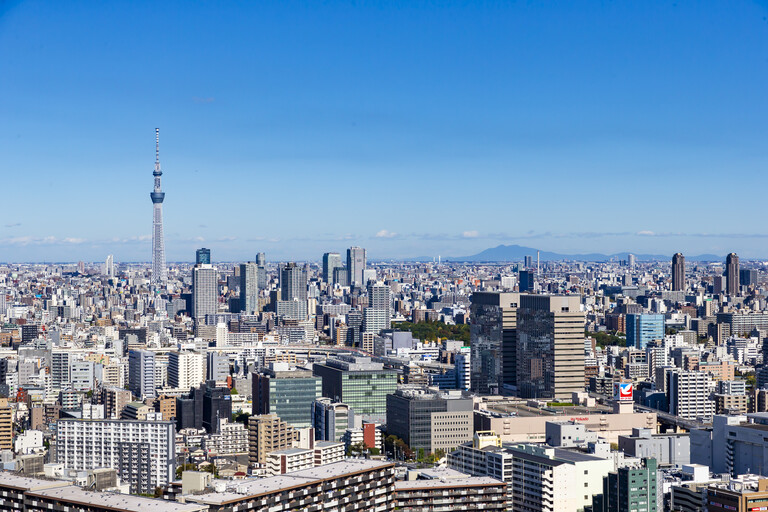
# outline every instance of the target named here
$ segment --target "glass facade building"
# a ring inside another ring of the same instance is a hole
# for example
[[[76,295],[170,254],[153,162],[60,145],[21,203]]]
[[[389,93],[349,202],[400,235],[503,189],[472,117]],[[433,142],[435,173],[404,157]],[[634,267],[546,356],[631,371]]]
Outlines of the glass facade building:
[[[499,393],[503,385],[516,386],[516,347],[515,343],[516,313],[520,295],[516,293],[477,292],[472,295],[470,312],[471,316],[470,326],[471,342],[471,390],[482,393]]]
[[[628,314],[626,318],[627,340],[627,346],[643,349],[647,346],[648,342],[656,340],[663,340],[665,335],[665,316],[658,314]]]
[[[296,428],[303,428],[313,426],[312,410],[314,401],[321,397],[322,381],[319,377],[313,376],[311,371],[303,369],[291,368],[285,363],[273,363],[271,367],[253,375],[253,414],[271,414],[276,415],[282,420]]]
[[[354,415],[362,417],[363,421],[386,423],[386,411],[387,395],[395,392],[397,385],[397,372],[392,370],[384,370],[382,363],[373,363],[369,357],[345,356],[327,359],[326,364],[315,364],[313,368],[315,375],[322,377],[322,396],[348,405]]]

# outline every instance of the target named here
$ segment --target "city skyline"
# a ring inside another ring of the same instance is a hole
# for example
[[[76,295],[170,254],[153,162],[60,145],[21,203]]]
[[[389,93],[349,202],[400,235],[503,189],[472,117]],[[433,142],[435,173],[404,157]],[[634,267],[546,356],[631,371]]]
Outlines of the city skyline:
[[[151,130],[158,125],[164,132],[165,243],[167,261],[189,261],[198,246],[212,247],[217,261],[249,261],[257,251],[266,252],[271,260],[318,260],[324,252],[364,246],[373,260],[470,255],[500,244],[519,244],[562,253],[739,254],[743,259],[768,258],[768,236],[757,213],[723,195],[723,181],[760,184],[766,164],[766,116],[765,7],[745,2],[737,9],[681,2],[672,6],[586,5],[467,5],[425,6],[331,3],[318,7],[290,3],[256,6],[185,6],[183,18],[176,4],[61,7],[54,3],[24,2],[0,8],[0,49],[0,68],[14,70],[0,81],[0,105],[6,121],[0,128],[6,190],[26,192],[8,195],[0,228],[1,261],[102,261],[110,253],[119,261],[151,261],[151,238],[146,199]]]

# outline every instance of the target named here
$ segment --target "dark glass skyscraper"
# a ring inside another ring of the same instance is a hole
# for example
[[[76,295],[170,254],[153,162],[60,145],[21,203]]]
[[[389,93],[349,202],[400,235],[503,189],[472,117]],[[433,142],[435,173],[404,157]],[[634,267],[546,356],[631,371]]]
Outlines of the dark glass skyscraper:
[[[210,254],[210,249],[206,248],[201,248],[196,251],[196,257],[195,264],[210,264],[211,262]]]
[[[471,298],[471,324],[470,328],[471,342],[471,390],[482,393],[499,393],[504,384],[516,386],[516,358],[515,331],[517,323],[516,315],[520,297],[519,293],[475,292]]]
[[[685,259],[682,253],[675,253],[672,259],[672,291],[685,291]]]
[[[739,272],[739,257],[734,253],[727,254],[726,263],[726,290],[728,295],[737,295],[739,292],[740,277]]]

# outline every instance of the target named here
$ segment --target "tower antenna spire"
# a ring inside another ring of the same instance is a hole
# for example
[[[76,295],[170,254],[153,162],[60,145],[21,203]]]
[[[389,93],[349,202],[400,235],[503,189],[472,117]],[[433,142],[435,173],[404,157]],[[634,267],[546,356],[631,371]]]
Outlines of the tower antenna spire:
[[[159,128],[156,128],[156,164],[159,164]]]

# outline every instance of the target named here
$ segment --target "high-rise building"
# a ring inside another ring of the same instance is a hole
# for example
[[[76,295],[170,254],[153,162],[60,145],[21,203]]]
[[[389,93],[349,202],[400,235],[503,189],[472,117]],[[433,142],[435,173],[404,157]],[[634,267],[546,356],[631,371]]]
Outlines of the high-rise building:
[[[165,258],[162,206],[165,194],[161,189],[161,179],[162,173],[159,158],[159,129],[156,127],[156,158],[155,167],[153,172],[154,180],[154,188],[150,195],[153,205],[152,259],[152,268],[151,281],[154,286],[164,286],[167,282],[167,270]]]
[[[629,255],[628,253],[628,258],[627,263],[630,268],[630,269],[634,269],[636,265],[636,257],[635,255],[630,253]]]
[[[665,315],[661,314],[628,314],[626,317],[626,340],[627,346],[643,349],[652,341],[663,341],[665,334]]]
[[[347,260],[348,282],[349,286],[355,286],[353,285],[363,286],[367,283],[364,282],[364,273],[366,266],[366,249],[359,247],[350,247],[347,251]]]
[[[258,313],[259,309],[258,298],[259,298],[258,277],[258,265],[254,262],[248,262],[240,265],[240,311],[247,314],[253,314]]]
[[[270,363],[269,367],[252,375],[252,390],[253,410],[254,414],[276,414],[284,421],[296,428],[303,428],[312,426],[312,403],[321,396],[322,388],[322,379],[313,375],[311,371],[303,369],[292,367],[287,363]]]
[[[0,398],[0,450],[13,450],[13,412],[7,398]]]
[[[210,249],[206,248],[201,248],[196,250],[196,256],[195,263],[196,265],[205,264],[211,264],[211,253]]]
[[[253,464],[266,462],[268,453],[293,447],[298,440],[298,432],[290,425],[283,421],[276,414],[269,414],[265,415],[254,415],[249,418],[249,462]]]
[[[53,350],[51,354],[51,385],[54,390],[58,390],[65,389],[71,383],[70,365],[72,352],[64,350]]]
[[[471,390],[481,393],[500,393],[504,385],[515,386],[517,382],[516,373],[516,352],[515,331],[517,323],[516,317],[520,294],[509,292],[475,292],[471,297],[470,321],[471,349]]]
[[[296,300],[303,301],[307,301],[307,276],[304,268],[292,262],[281,266],[280,273],[280,280],[281,300],[286,301]]]
[[[131,350],[129,353],[129,388],[133,395],[141,399],[156,397],[155,372],[155,353],[147,350]]]
[[[617,472],[610,472],[603,480],[602,494],[597,494],[592,497],[592,512],[628,512],[634,510],[644,510],[648,512],[659,512],[663,510],[663,492],[660,492],[658,467],[656,459],[650,458],[644,458],[642,463],[619,468]]]
[[[741,286],[749,286],[758,284],[758,273],[756,269],[740,269],[739,274],[740,278],[739,278]]]
[[[267,279],[266,262],[265,253],[260,252],[256,254],[257,274],[257,286],[259,290],[265,290],[267,287]]]
[[[207,380],[211,380],[217,382],[224,382],[230,374],[229,356],[225,353],[220,353],[212,351],[207,352]]]
[[[347,405],[339,402],[334,402],[329,398],[322,397],[315,400],[312,405],[312,409],[313,427],[315,431],[315,439],[321,441],[341,441],[346,431],[350,426],[350,417],[353,413]]]
[[[521,270],[518,274],[518,280],[519,286],[518,288],[521,293],[530,292],[534,291],[535,285],[535,272],[531,270]]]
[[[685,291],[685,256],[681,253],[677,253],[673,255],[672,262],[672,291]]]
[[[322,269],[323,275],[323,281],[327,283],[334,284],[333,277],[334,269],[338,268],[342,268],[342,262],[341,257],[339,253],[325,253],[322,260],[323,270]]]
[[[104,275],[111,278],[115,276],[114,261],[114,256],[110,254],[107,257],[105,261]]]
[[[713,417],[715,409],[715,403],[710,397],[713,390],[712,381],[710,374],[702,371],[689,371],[676,368],[667,371],[668,377],[667,397],[670,413],[685,419],[702,419],[707,422]]]
[[[520,306],[517,311],[516,347],[517,351],[517,385],[520,396],[527,398],[541,398],[570,399],[572,393],[584,391],[585,382],[584,339],[585,317],[581,309],[580,296],[520,295]]]
[[[734,253],[729,253],[726,258],[726,273],[725,271],[726,278],[727,294],[732,295],[738,295],[740,287],[739,286],[740,281],[739,270],[739,257]]]
[[[200,322],[204,320],[206,315],[215,315],[218,309],[218,278],[216,269],[209,264],[200,264],[193,267],[192,286],[192,316],[196,322]]]
[[[390,287],[382,283],[378,283],[370,282],[368,288],[369,307],[364,309],[363,313],[364,323],[364,331],[379,334],[382,330],[390,328],[391,308]]]
[[[171,388],[187,390],[191,388],[199,386],[205,380],[203,360],[203,353],[184,351],[186,352],[170,352],[168,355],[168,384]]]
[[[175,479],[175,431],[173,421],[94,420],[74,419],[61,419],[56,422],[56,458],[58,463],[63,464],[66,469],[81,470],[89,470],[99,468],[114,468],[122,482],[129,484],[131,493],[154,493],[157,488],[168,484]]]
[[[384,423],[386,419],[386,396],[394,392],[397,386],[397,372],[390,370],[385,370],[382,363],[372,362],[370,357],[364,357],[340,355],[334,358],[328,358],[324,364],[313,364],[314,374],[322,378],[322,396],[330,398],[335,401],[347,404],[353,411],[356,417],[360,416],[363,421]]]
[[[473,398],[463,398],[460,391],[448,392],[436,392],[416,386],[399,387],[393,394],[387,395],[387,433],[397,435],[413,450],[423,449],[427,453],[434,453],[438,450],[448,453],[460,445],[472,440],[473,430]]]

